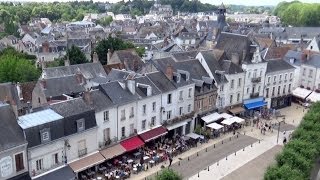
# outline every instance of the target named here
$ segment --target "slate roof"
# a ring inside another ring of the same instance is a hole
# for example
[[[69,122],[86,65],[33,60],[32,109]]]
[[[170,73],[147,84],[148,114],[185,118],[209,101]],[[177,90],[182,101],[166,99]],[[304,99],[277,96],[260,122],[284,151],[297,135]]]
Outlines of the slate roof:
[[[99,90],[95,90],[90,92],[91,94],[93,104],[90,106],[94,108],[96,112],[98,112],[113,106],[115,105],[109,97]]]
[[[147,77],[146,76],[142,76],[142,77],[135,78],[136,83],[139,83],[145,85],[149,85],[151,88],[152,93],[151,95],[153,96],[161,94],[160,90],[156,87],[154,83]],[[147,96],[146,92],[144,92],[143,88],[139,87],[136,86],[136,92],[140,97],[141,98],[146,98]]]
[[[125,68],[128,70],[136,71],[140,69],[143,65],[144,63],[139,56],[135,51],[136,50],[118,50],[113,53],[111,58],[109,62],[107,63],[110,64],[120,63],[124,64]]]
[[[172,82],[165,76],[165,74],[159,71],[151,73],[146,74],[146,75],[155,85],[162,93],[164,93],[175,90],[176,88]]]
[[[285,29],[285,33],[288,39],[289,38],[300,39],[301,37],[301,36],[306,39],[306,38],[311,39],[312,39],[320,34],[320,27],[286,27]]]
[[[104,84],[99,85],[99,89],[111,99],[114,104],[120,105],[134,101],[138,99],[138,98],[137,94],[133,94],[126,88],[124,89],[119,83],[121,82],[115,81]]]
[[[43,75],[45,75],[44,79],[50,78],[54,78],[73,75],[79,70],[83,74],[85,78],[90,79],[101,76],[102,77],[106,77],[107,75],[102,65],[98,62],[99,63],[89,63],[81,64],[66,66],[62,66],[50,68],[45,68],[43,71]]]
[[[0,130],[1,134],[0,139],[0,152],[26,143],[22,130],[19,126],[17,122],[17,120],[13,111],[10,106],[11,105],[5,104],[0,104]]]
[[[177,52],[172,54],[173,57],[175,61],[186,61],[191,59],[195,59],[196,55],[197,57],[198,51],[196,50],[192,51],[180,52]]]
[[[19,109],[21,106],[20,100],[18,94],[17,89],[15,85],[15,84],[9,82],[7,83],[1,83],[0,86],[0,101],[10,101],[10,104],[16,104]]]
[[[143,75],[134,72],[123,70],[116,69],[112,69],[109,73],[107,77],[107,80],[110,81],[124,80],[125,79],[131,74],[132,76],[133,74],[136,79],[136,77],[140,77]]]
[[[304,62],[304,64],[316,67],[316,68],[320,68],[320,54],[311,54],[309,59]]]
[[[212,51],[202,51],[201,53],[209,68],[214,77],[215,81],[219,84],[224,83],[222,82],[227,82],[226,76],[215,73],[217,71],[215,70],[222,71],[223,71],[223,68],[219,62],[219,58],[218,60]]]
[[[240,55],[239,56],[240,60],[244,59],[247,60],[251,60],[250,53],[251,48],[250,46],[252,43],[247,36],[236,34],[222,32],[219,36],[217,41],[216,48],[222,50],[224,50],[228,59],[231,59],[232,55],[232,53],[236,53]],[[246,57],[243,57],[243,52],[245,51],[246,53]]]
[[[283,60],[279,59],[274,59],[276,60],[269,60],[267,64],[267,68],[266,73],[274,72],[279,71],[283,71],[288,70],[295,69],[291,64]]]
[[[290,59],[294,59],[294,65],[299,66],[301,65],[301,60],[302,52],[297,51],[289,50],[286,54],[283,59],[288,62],[290,62]]]
[[[156,66],[158,69],[159,70],[165,73],[166,71],[167,65],[172,65],[175,72],[177,72],[177,69],[186,71],[190,73],[190,78],[194,79],[198,79],[201,80],[203,75],[209,77],[208,73],[205,70],[199,61],[195,59],[191,59],[179,62],[175,62],[172,58],[163,58],[161,59],[154,60],[154,62]]]
[[[229,60],[224,60],[219,62],[222,62],[220,63],[222,67],[223,71],[225,71],[226,74],[235,74],[244,72],[241,67],[240,67],[237,65],[233,63]]]
[[[56,112],[64,117],[74,116],[75,115],[87,112],[93,110],[90,106],[86,104],[84,100],[81,98],[78,98],[70,100],[61,102],[55,104],[51,104],[50,107],[52,109]]]
[[[83,84],[79,84],[75,75],[71,75],[73,76],[67,76],[63,77],[46,79],[45,81],[46,83],[46,88],[44,89],[43,90],[46,97],[51,97],[49,96],[55,97],[60,96],[63,94],[67,94],[69,95],[75,93],[79,93],[85,91],[84,85]]]

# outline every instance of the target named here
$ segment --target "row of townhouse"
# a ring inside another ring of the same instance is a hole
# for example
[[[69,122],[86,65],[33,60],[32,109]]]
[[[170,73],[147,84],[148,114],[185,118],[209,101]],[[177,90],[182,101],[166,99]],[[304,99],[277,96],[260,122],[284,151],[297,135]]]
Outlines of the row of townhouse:
[[[105,157],[99,152],[111,148],[142,134],[158,128],[166,128],[170,137],[176,134],[187,134],[192,132],[194,128],[194,96],[205,83],[204,81],[198,83],[197,88],[189,72],[168,67],[166,73],[160,71],[142,74],[116,70],[108,76],[103,78],[106,83],[92,83],[98,73],[102,79],[98,66],[91,63],[86,66],[78,65],[44,70],[42,77],[36,85],[33,93],[34,105],[33,112],[10,120],[19,125],[19,130],[24,134],[25,152],[23,152],[25,172],[27,169],[32,179],[42,179],[49,174],[63,170],[78,173],[105,161]],[[74,87],[78,87],[78,92],[72,92]],[[207,79],[207,83],[212,86],[213,82]],[[60,78],[65,80],[59,82],[55,79]],[[115,73],[119,78],[110,76]],[[77,75],[81,70],[82,76]],[[7,178],[8,174],[3,176]]]

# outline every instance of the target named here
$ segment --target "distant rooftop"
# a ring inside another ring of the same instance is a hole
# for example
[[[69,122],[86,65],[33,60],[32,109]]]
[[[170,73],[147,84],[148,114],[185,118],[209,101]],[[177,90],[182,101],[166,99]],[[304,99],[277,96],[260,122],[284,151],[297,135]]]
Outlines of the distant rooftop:
[[[18,122],[19,126],[23,129],[26,129],[32,127],[50,122],[57,121],[55,120],[63,119],[63,117],[54,111],[50,109],[46,109],[46,110],[41,111],[25,115],[18,118]]]

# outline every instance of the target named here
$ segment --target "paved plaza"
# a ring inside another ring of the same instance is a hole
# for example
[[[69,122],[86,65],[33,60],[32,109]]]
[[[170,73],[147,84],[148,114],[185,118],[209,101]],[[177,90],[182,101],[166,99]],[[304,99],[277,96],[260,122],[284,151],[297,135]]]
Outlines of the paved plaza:
[[[274,161],[275,154],[281,151],[282,143],[283,138],[298,126],[307,111],[308,110],[294,103],[292,106],[280,110],[281,114],[285,116],[285,125],[283,122],[280,127],[279,142],[277,145],[277,133],[278,127],[274,126],[272,131],[268,131],[264,134],[261,133],[260,129],[255,126],[247,126],[238,131],[240,134],[237,140],[232,133],[225,134],[218,138],[210,140],[209,142],[198,146],[197,148],[193,148],[186,152],[174,158],[172,168],[182,175],[184,179],[205,179],[221,179],[228,180],[238,176],[239,174],[243,173],[247,179],[260,179],[256,177],[263,178],[263,174],[267,166]],[[131,177],[133,179],[153,179],[157,172],[161,171],[161,165],[168,167],[168,162],[164,163],[161,163],[145,172],[140,173]],[[262,122],[275,124],[283,120],[282,118],[274,119],[268,120],[262,120]],[[249,171],[250,167],[255,167],[256,173],[246,173],[245,171],[252,172]],[[264,159],[268,159],[264,165],[259,165]],[[283,134],[283,131],[287,131],[286,135]],[[220,143],[224,139],[224,144]],[[216,165],[219,160],[219,166]],[[209,171],[206,169],[209,165]],[[261,143],[257,143],[259,139]],[[230,136],[233,139],[230,141]],[[253,142],[253,147],[250,146]],[[237,152],[235,156],[233,153]],[[189,156],[189,162],[187,159]],[[212,147],[216,144],[214,148]],[[228,157],[226,161],[226,156]]]

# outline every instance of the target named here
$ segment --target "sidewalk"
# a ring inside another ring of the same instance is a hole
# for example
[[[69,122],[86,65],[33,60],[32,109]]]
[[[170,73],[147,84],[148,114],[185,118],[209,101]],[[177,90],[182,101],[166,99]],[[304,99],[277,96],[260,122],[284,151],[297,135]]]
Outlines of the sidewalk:
[[[251,161],[259,156],[265,152],[276,146],[276,136],[272,136],[266,138],[259,143],[259,142],[254,143],[252,147],[251,146],[251,145],[246,147],[246,148],[240,150],[235,153],[230,154],[227,158],[224,158],[218,161],[219,165],[215,163],[210,166],[209,167],[209,171],[206,169],[191,177],[190,180],[209,179],[213,177],[214,175],[215,179],[220,179],[237,169],[241,167],[245,164]]]
[[[259,144],[253,148],[249,147],[252,149],[259,147],[255,152],[248,151],[240,152],[239,156],[245,159],[241,159],[235,160],[236,163],[231,163],[238,166],[230,166],[229,170],[227,171],[222,168],[221,172],[224,176],[242,166],[250,160],[252,160],[275,146],[276,144],[277,130],[273,128],[273,132],[266,131],[265,135],[260,133],[262,132],[256,126],[252,127],[253,126],[248,126],[238,130],[239,133],[256,138],[261,140],[261,144]],[[285,120],[287,124],[291,124],[295,126],[295,127],[299,125],[304,114],[308,111],[301,106],[293,103],[291,107],[284,108],[280,110],[282,115],[285,115]],[[186,152],[177,156],[173,160],[173,164],[177,163],[179,159],[185,159],[188,157],[206,149],[215,144],[220,143],[222,139],[227,139],[233,136],[232,132],[227,134],[223,134],[218,138],[209,140],[209,142],[198,146],[197,148],[192,148]],[[168,166],[168,162],[163,162],[151,168],[144,172],[137,174],[132,174],[130,179],[144,179],[155,175],[159,171],[161,170],[161,166],[164,165],[165,167]],[[276,123],[278,122],[275,118],[270,120],[262,120],[262,122],[267,122]],[[283,135],[281,132],[279,135],[279,144],[282,144]],[[229,163],[233,161],[232,159],[228,160]],[[282,121],[282,117],[281,119],[277,120]]]

